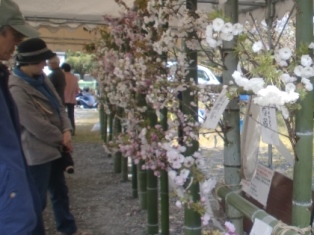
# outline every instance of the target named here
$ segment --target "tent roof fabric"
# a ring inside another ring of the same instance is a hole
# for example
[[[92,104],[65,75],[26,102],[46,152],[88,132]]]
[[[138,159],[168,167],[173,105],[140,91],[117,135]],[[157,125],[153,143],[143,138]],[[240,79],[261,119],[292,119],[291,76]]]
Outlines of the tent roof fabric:
[[[60,27],[65,26],[71,28],[75,28],[81,25],[86,25],[91,27],[99,24],[103,24],[102,16],[107,15],[118,16],[121,9],[114,0],[91,0],[93,1],[80,0],[13,0],[19,5],[22,12],[27,21],[34,27],[46,26],[55,27]],[[248,17],[248,12],[251,12],[254,18],[259,21],[263,20],[265,18],[266,6],[266,0],[239,0],[239,21],[244,22]],[[294,3],[294,0],[273,0],[275,13],[275,16],[282,17],[286,12],[290,11]],[[198,0],[198,8],[209,12],[218,8],[220,0]],[[132,7],[134,0],[124,0],[128,7]],[[186,0],[180,0],[183,2]]]

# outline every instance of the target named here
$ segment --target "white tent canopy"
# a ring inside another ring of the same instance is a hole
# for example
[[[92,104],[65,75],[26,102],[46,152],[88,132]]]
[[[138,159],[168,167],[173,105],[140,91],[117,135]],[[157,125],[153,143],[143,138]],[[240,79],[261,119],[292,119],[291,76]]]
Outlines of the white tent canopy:
[[[121,9],[118,5],[114,0],[42,0],[14,0],[19,6],[23,14],[26,19],[32,26],[37,27],[41,25],[49,26],[54,27],[59,27],[66,26],[72,28],[78,27],[83,24],[89,26],[103,24],[103,15],[109,15],[118,16]],[[131,7],[133,3],[133,0],[126,0],[127,5]]]
[[[33,26],[38,27],[41,25],[48,25],[54,27],[66,26],[73,28],[83,24],[89,26],[103,24],[103,15],[109,15],[118,16],[121,9],[114,0],[34,0],[14,0],[16,1],[25,17]],[[254,18],[260,21],[265,18],[266,6],[266,0],[239,0],[239,6],[240,16],[240,20],[242,23],[247,16],[248,11],[252,13]],[[275,16],[280,17],[292,8],[294,0],[273,0],[274,12]],[[198,9],[209,11],[215,10],[221,1],[217,0],[198,0]],[[132,7],[134,0],[124,0],[128,7]],[[183,5],[186,0],[182,0]]]
[[[92,29],[99,25],[104,24],[103,15],[119,16],[119,13],[124,10],[113,0],[28,0],[14,0],[19,6],[26,20],[34,27],[39,28],[41,35],[44,39],[47,38],[53,43],[55,50],[59,49],[55,45],[61,45],[61,41],[62,41],[62,47],[66,49],[69,44],[70,48],[76,50],[89,41],[91,41],[94,35],[87,32],[86,31],[84,36],[77,36],[76,31],[80,31],[80,35],[84,34],[82,28],[88,29]],[[266,15],[266,0],[239,0],[239,21],[243,22],[247,19],[251,20],[251,16],[248,16],[248,12],[252,13],[253,18],[259,21],[263,20]],[[281,17],[292,9],[295,0],[273,0],[273,13],[275,17]],[[208,12],[212,11],[218,8],[220,4],[224,0],[198,0],[198,9]],[[66,34],[58,35],[58,30],[66,28],[72,33],[66,36]],[[130,9],[133,5],[134,0],[123,0]],[[71,39],[75,39],[75,49],[69,43]],[[181,0],[183,5],[187,0]],[[60,37],[66,37],[64,40],[60,40]],[[52,33],[47,35],[47,30]],[[175,22],[169,25],[175,26]]]

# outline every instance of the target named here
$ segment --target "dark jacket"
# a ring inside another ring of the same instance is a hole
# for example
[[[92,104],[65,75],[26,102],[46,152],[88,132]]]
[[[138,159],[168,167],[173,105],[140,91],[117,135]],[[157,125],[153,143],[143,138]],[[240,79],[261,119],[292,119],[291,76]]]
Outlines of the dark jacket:
[[[20,138],[20,129],[17,111],[14,103],[7,86],[9,73],[4,65],[0,64],[0,149],[0,235],[26,235],[35,227],[36,221],[36,215],[35,211],[40,214],[40,204],[35,210],[34,201],[39,205],[39,199],[38,194],[30,177],[22,149]]]
[[[63,104],[64,104],[64,92],[66,84],[65,77],[65,76],[61,68],[55,68],[57,69],[53,69],[51,73],[48,76],[58,94],[61,99]]]

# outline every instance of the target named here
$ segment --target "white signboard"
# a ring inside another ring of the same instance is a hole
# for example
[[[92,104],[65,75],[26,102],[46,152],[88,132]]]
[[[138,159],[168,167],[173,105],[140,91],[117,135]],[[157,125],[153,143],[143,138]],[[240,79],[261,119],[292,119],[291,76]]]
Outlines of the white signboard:
[[[259,202],[264,206],[266,206],[269,193],[272,179],[274,172],[273,170],[266,167],[261,164],[258,164],[255,174],[252,179],[251,181],[242,180],[241,182],[242,186],[242,190],[250,196]]]
[[[206,113],[206,118],[203,124],[203,127],[209,129],[215,129],[217,126],[221,116],[227,106],[229,102],[229,100],[227,96],[226,95],[227,91],[226,88],[223,88],[221,92],[210,111],[208,112],[210,113]]]
[[[253,226],[251,230],[250,235],[271,235],[272,233],[272,227],[267,224],[261,220],[260,220],[256,218],[255,218]]]
[[[260,112],[260,119],[262,126],[262,138],[263,142],[270,144],[277,145],[279,145],[279,136],[277,130],[277,125],[276,112],[275,108],[269,107],[261,107]]]

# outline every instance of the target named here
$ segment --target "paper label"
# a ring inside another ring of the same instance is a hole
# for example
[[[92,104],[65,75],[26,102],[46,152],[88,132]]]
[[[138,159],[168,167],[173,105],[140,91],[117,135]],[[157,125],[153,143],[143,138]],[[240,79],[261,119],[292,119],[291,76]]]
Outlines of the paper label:
[[[260,119],[262,126],[262,138],[263,142],[270,144],[277,145],[279,145],[279,136],[277,130],[277,125],[276,112],[275,108],[269,107],[261,107],[260,112]]]
[[[251,230],[250,235],[271,235],[272,233],[272,227],[261,220],[256,218],[255,218],[253,226]]]
[[[206,117],[204,123],[203,122],[203,127],[209,129],[215,129],[217,126],[222,114],[227,106],[229,102],[229,100],[227,96],[226,95],[227,91],[226,88],[223,88],[221,92],[210,111],[205,113],[207,114],[204,116]]]
[[[250,182],[243,179],[241,182],[242,188],[243,191],[253,198],[259,202],[264,206],[266,206],[269,193],[271,185],[272,178],[274,173],[274,171],[266,167],[261,164],[258,164],[256,170],[255,174]]]

